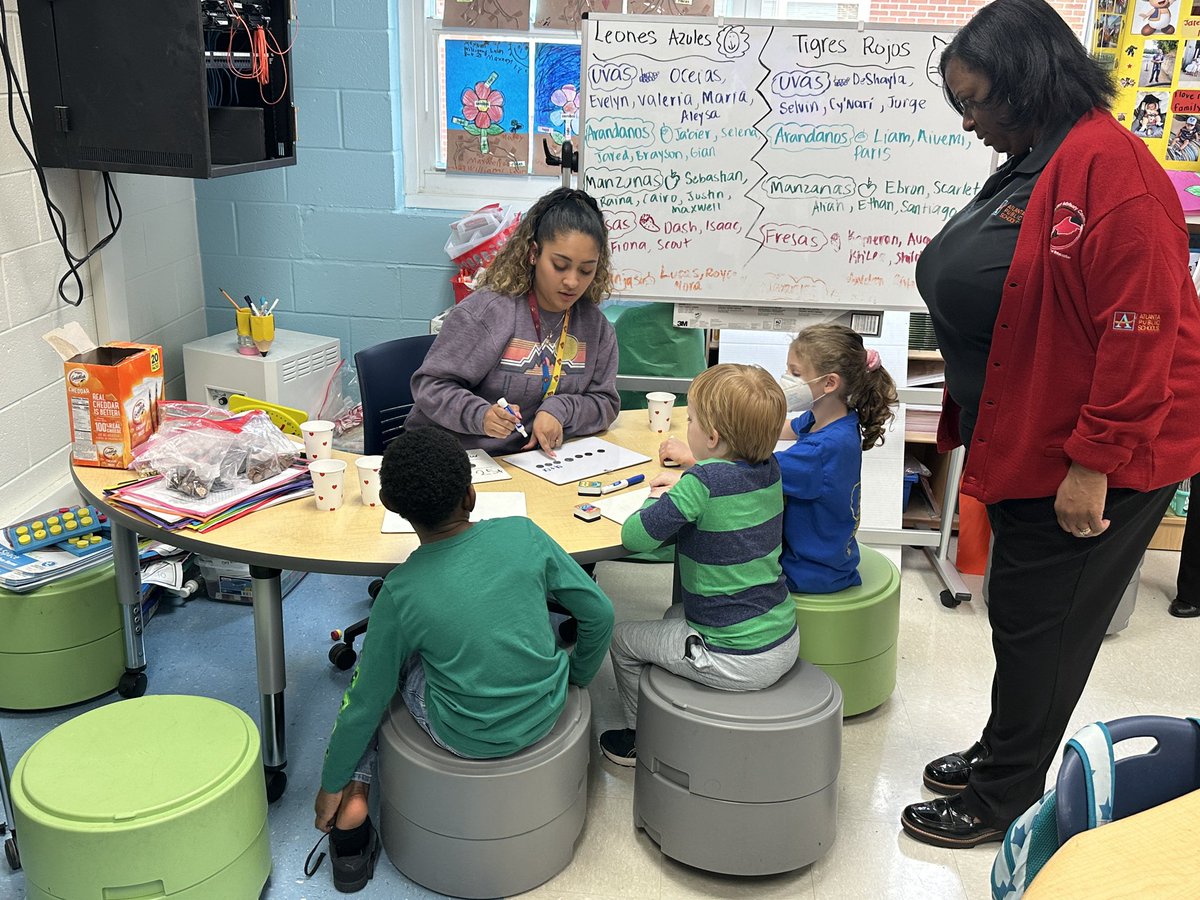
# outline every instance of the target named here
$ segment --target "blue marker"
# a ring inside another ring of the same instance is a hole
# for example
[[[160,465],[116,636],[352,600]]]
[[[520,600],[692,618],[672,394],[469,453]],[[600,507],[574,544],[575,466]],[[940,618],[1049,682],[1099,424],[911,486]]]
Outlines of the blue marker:
[[[645,478],[645,474],[638,474],[604,485],[601,489],[601,494],[608,494],[642,482]]]
[[[500,397],[497,401],[497,405],[502,408],[510,414],[519,419],[516,413],[509,405],[504,397]],[[515,425],[515,429],[524,437],[528,440],[529,434],[519,420]]]

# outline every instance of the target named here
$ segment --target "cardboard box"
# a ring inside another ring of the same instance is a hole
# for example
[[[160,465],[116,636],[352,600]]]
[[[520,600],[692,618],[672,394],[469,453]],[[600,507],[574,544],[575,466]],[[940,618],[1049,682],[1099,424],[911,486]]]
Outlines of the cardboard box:
[[[162,349],[159,345],[115,341],[98,348],[75,322],[42,336],[63,357],[74,463],[81,465],[128,469],[135,449],[155,432],[158,421],[158,401],[163,397],[164,381]]]

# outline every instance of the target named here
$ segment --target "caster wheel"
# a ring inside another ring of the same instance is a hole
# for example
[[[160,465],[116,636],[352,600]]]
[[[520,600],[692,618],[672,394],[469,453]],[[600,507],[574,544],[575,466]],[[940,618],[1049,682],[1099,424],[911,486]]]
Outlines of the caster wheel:
[[[4,849],[5,855],[9,868],[13,871],[19,870],[21,866],[18,849],[14,839],[10,838],[4,842]]]
[[[143,696],[146,692],[148,680],[145,672],[133,672],[127,671],[120,677],[117,688],[118,693],[125,698],[135,698]]]
[[[383,585],[383,579],[374,579],[369,585],[367,591],[370,599],[373,603],[379,593]]]
[[[282,797],[286,790],[287,784],[287,777],[286,772],[282,769],[265,769],[266,785],[266,796],[269,803],[273,803]]]
[[[340,670],[347,671],[353,667],[357,659],[356,651],[351,647],[344,643],[337,643],[331,647],[328,655],[331,663]]]
[[[960,605],[960,599],[948,590],[943,590],[940,594],[939,598],[942,605],[947,608],[953,609]]]

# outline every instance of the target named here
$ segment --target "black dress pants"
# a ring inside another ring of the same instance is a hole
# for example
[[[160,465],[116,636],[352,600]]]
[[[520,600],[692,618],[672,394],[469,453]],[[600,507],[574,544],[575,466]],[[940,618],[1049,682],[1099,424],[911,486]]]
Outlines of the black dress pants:
[[[981,738],[993,753],[989,761],[975,766],[963,795],[967,810],[986,823],[1004,828],[1044,794],[1045,776],[1056,755],[1071,716],[1086,683],[1111,618],[1174,493],[1175,485],[1144,493],[1126,489],[1109,489],[1104,516],[1112,523],[1098,538],[1078,538],[1063,531],[1056,522],[1053,497],[999,502],[987,507],[994,538],[988,609],[996,666],[991,695],[991,715]]]
[[[1176,597],[1181,600],[1194,606],[1200,606],[1200,507],[1194,515],[1190,515],[1190,503],[1191,497],[1189,494],[1189,515],[1186,521],[1178,571]],[[1196,501],[1200,503],[1200,474],[1193,476],[1190,481],[1190,491],[1197,494]]]

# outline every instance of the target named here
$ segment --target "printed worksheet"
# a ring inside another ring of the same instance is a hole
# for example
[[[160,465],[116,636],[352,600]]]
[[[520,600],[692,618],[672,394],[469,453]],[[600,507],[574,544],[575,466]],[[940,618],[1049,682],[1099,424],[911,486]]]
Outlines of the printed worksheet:
[[[600,509],[603,517],[622,525],[634,512],[638,511],[649,497],[650,490],[649,486],[631,492],[618,494],[598,499],[595,503]]]
[[[505,462],[558,485],[563,485],[650,461],[650,457],[595,437],[568,440],[556,453],[556,458],[552,459],[540,450],[533,450],[504,457]]]
[[[526,516],[526,500],[524,492],[478,492],[476,496],[476,505],[470,516],[470,521],[478,522],[483,520],[516,516]],[[409,521],[391,511],[386,511],[381,528],[382,534],[401,533],[416,533]]]
[[[466,451],[471,465],[471,483],[478,484],[506,480],[511,480],[512,476],[499,465],[486,451],[479,449],[471,449]]]

